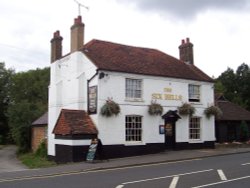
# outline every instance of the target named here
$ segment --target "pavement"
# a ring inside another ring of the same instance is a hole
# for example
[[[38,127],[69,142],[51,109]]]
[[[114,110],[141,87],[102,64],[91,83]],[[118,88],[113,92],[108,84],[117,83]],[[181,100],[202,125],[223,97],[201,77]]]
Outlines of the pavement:
[[[160,163],[173,162],[187,160],[197,159],[216,156],[230,155],[233,154],[246,153],[250,152],[250,145],[244,146],[246,145],[229,147],[227,146],[217,146],[216,149],[203,149],[193,150],[167,151],[160,153],[140,156],[121,158],[106,160],[102,161],[86,162],[71,163],[62,165],[58,165],[53,167],[37,169],[19,169],[16,171],[0,171],[0,181],[5,179],[37,177],[42,176],[50,176],[60,174],[68,174],[98,170],[110,169],[144,165]],[[1,168],[3,161],[0,165]]]
[[[16,157],[16,150],[17,150],[16,146],[12,145],[8,146],[4,146],[1,150],[0,148],[0,173],[3,172],[7,172],[18,171],[27,169],[27,167],[22,164]]]

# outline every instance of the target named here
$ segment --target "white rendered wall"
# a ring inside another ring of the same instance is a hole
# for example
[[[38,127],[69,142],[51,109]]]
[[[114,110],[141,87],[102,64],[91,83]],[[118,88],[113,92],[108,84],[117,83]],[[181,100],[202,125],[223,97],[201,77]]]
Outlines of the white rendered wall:
[[[82,52],[76,52],[56,61],[51,64],[51,76],[49,90],[49,114],[48,137],[48,154],[54,156],[55,154],[55,146],[59,141],[54,138],[53,130],[57,120],[61,109],[66,109],[87,110],[87,79],[90,79],[96,72],[96,68]],[[65,141],[65,143],[74,144],[73,142]]]
[[[89,146],[91,142],[91,139],[83,140],[73,140],[59,139],[55,139],[54,143],[57,144],[62,145],[77,146]]]
[[[177,110],[177,107],[183,103],[188,101],[188,84],[195,84],[200,85],[201,99],[200,103],[193,103],[193,105],[196,109],[194,116],[201,117],[201,140],[189,141],[189,118],[184,116],[176,122],[176,142],[194,142],[215,141],[214,118],[207,119],[203,113],[205,108],[213,103],[214,99],[213,92],[213,83],[194,81],[179,79],[156,77],[141,75],[137,75],[121,73],[105,72],[106,76],[98,81],[98,111],[108,98],[111,98],[120,105],[121,112],[118,116],[108,117],[104,117],[100,115],[96,116],[97,120],[97,125],[99,132],[99,136],[102,140],[104,144],[130,144],[125,142],[125,115],[142,115],[142,127],[143,131],[142,136],[142,142],[134,144],[159,143],[164,143],[165,139],[163,134],[159,134],[159,125],[164,125],[164,120],[159,116],[150,116],[148,113],[148,106],[152,100],[152,94],[158,93],[162,95],[162,99],[157,99],[156,102],[161,104],[164,108],[164,114],[170,110]],[[143,79],[143,100],[138,102],[126,100],[125,95],[125,79],[128,78]],[[166,94],[182,96],[182,100],[165,100],[164,95]],[[163,89],[165,88],[171,88],[170,92]]]

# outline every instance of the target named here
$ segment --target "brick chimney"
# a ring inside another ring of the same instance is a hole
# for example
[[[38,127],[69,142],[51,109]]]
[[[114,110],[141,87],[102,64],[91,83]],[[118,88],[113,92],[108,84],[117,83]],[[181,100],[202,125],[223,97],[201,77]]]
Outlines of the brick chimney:
[[[58,31],[56,31],[53,36],[53,37],[50,42],[51,42],[51,63],[52,63],[57,60],[61,58],[62,56],[62,42],[63,38],[60,36],[60,32]]]
[[[83,47],[84,41],[84,23],[83,25],[81,16],[78,16],[78,17],[74,19],[74,24],[71,28],[71,53],[77,51]]]
[[[183,39],[180,46],[179,47],[180,60],[181,60],[186,63],[190,64],[194,64],[193,53],[193,45],[190,41],[189,38],[186,38],[186,41]]]

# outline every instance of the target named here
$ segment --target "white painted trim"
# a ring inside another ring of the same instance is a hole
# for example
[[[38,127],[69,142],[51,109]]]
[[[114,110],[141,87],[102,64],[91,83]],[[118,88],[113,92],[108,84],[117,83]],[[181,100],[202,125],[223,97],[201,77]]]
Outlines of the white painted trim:
[[[73,140],[59,139],[55,139],[54,143],[57,144],[62,145],[77,146],[86,145],[90,145],[91,139],[85,140]]]

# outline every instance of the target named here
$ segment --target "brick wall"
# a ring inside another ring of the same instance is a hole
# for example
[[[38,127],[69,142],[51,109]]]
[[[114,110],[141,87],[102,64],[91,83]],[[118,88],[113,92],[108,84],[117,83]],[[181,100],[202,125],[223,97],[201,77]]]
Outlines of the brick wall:
[[[31,147],[32,151],[35,152],[38,148],[40,144],[43,140],[47,138],[47,135],[45,135],[47,130],[47,126],[41,126],[37,127],[32,127],[32,132]]]

